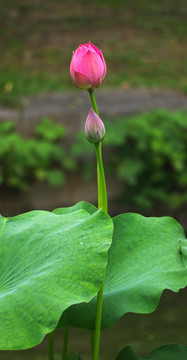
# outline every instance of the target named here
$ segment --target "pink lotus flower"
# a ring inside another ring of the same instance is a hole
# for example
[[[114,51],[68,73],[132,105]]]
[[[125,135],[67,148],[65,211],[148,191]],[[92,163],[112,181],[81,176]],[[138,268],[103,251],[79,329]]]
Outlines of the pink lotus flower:
[[[103,123],[99,116],[95,113],[93,109],[91,108],[86,120],[85,127],[85,133],[87,140],[93,143],[99,143],[104,138],[105,134],[105,128]]]
[[[101,51],[94,45],[90,42],[82,45],[81,44],[73,54],[70,66],[70,73],[72,78],[75,85],[81,89],[86,89],[86,90],[98,88],[103,82],[106,74],[106,64],[103,56]]]

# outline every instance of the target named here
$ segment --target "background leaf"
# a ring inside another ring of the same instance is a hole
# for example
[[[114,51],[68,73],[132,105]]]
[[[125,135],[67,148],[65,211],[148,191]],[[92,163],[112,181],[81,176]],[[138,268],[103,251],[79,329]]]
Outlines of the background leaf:
[[[71,353],[67,355],[66,360],[82,360],[77,352],[71,352]]]
[[[104,278],[107,261],[107,254],[112,238],[113,225],[110,217],[100,210],[92,215],[84,210],[69,212],[66,208],[67,214],[60,215],[44,211],[34,211],[11,218],[0,217],[0,346],[0,350],[23,349],[34,346],[41,342],[44,336],[55,328],[61,315],[66,308],[73,304],[90,300],[98,291]]]
[[[127,347],[123,349],[117,357],[116,360],[145,360],[143,359],[152,360],[185,360],[187,357],[187,346],[176,344],[168,344],[170,345],[165,345],[157,349],[150,353],[147,357],[143,358],[140,357],[135,355],[130,346]]]
[[[136,355],[133,351],[130,346],[128,346],[124,348],[118,355],[116,359],[117,360],[143,360],[143,359]]]
[[[110,249],[104,285],[102,328],[104,329],[109,327],[113,324],[123,315],[128,312],[141,313],[149,313],[155,310],[159,302],[162,293],[164,289],[169,289],[176,292],[187,285],[187,267],[185,268],[178,246],[179,239],[183,240],[184,244],[187,244],[182,227],[173,219],[169,217],[155,218],[147,218],[138,214],[128,213],[129,214],[119,215],[113,219],[114,225],[114,232],[112,244]],[[73,306],[65,311],[59,323],[59,326],[70,324],[73,326],[88,329],[94,329],[94,318],[96,302],[96,297],[88,304],[81,304]]]

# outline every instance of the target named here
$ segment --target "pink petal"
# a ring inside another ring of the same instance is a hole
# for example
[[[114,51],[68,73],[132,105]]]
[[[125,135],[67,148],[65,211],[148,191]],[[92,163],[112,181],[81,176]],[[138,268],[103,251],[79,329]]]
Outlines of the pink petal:
[[[78,49],[75,52],[73,58],[74,56],[74,71],[76,71],[80,72],[79,69],[79,64],[81,63],[82,59],[83,56],[88,52],[88,48],[84,45],[80,45]]]
[[[99,56],[101,53],[101,52],[95,45],[90,42],[88,43],[89,45],[89,49],[92,48]]]
[[[76,71],[75,70],[73,78],[76,85],[77,86],[82,89],[87,89],[91,88],[91,86],[90,79],[86,76],[83,74]]]
[[[89,45],[89,49],[93,49],[90,51],[95,51],[100,57],[103,63],[103,74],[102,78],[103,80],[106,74],[107,69],[105,60],[103,56],[102,51],[98,49],[95,45],[90,42],[87,44]]]
[[[80,45],[75,52],[75,58],[77,59],[81,59],[79,58],[83,56],[87,53],[88,49],[88,46],[87,48],[86,44],[82,45]]]
[[[70,74],[73,79],[74,79],[74,52],[72,58],[70,65]]]
[[[103,82],[103,80],[102,79],[98,79],[94,84],[93,83],[91,88],[94,89],[100,86]]]
[[[103,62],[104,71],[103,72],[103,77],[105,77],[107,69],[105,60],[102,53],[102,50],[99,50],[95,45],[90,42],[87,44],[89,45],[89,49],[92,48],[101,58]]]
[[[96,82],[99,78],[103,78],[104,70],[103,62],[102,61],[98,54],[94,53],[89,50],[88,51],[82,58],[79,64],[76,65],[75,70],[83,74],[89,78],[92,84]]]
[[[103,62],[103,80],[105,76],[106,75],[107,69],[106,63],[102,53],[102,51],[100,55]]]

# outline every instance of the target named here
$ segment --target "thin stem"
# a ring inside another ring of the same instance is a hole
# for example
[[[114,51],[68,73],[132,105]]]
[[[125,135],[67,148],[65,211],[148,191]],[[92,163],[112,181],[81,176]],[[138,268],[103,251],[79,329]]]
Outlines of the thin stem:
[[[63,343],[62,356],[62,360],[65,360],[67,353],[68,340],[69,334],[69,328],[68,326],[64,328],[64,334]]]
[[[98,360],[99,358],[99,349],[100,343],[101,325],[102,310],[103,292],[103,283],[102,286],[98,293],[97,298],[96,316],[95,327],[94,337],[93,342],[93,347],[92,360]]]
[[[107,192],[103,163],[102,159],[101,142],[97,143],[99,144],[95,144],[96,153],[97,161],[97,172],[98,194],[98,206],[99,210],[101,207],[107,214],[108,208]],[[92,341],[93,347],[92,360],[98,360],[99,358],[99,348],[100,342],[101,324],[102,310],[103,290],[103,283],[98,293],[97,298],[96,317],[95,326],[95,330],[93,336],[93,343]],[[98,116],[99,114],[93,90],[89,90],[90,97],[92,104],[93,109],[96,113]]]
[[[52,360],[56,359],[54,357],[54,331],[50,333],[48,339],[48,360]]]
[[[89,93],[93,109],[98,116],[99,116],[99,114],[95,98],[94,93],[94,91],[93,90],[89,90]]]
[[[101,143],[100,141],[97,145],[96,143],[95,145],[97,160],[97,172],[98,190],[98,206],[99,210],[101,207],[107,214],[108,209],[108,205],[107,194],[106,184],[104,170],[102,158]]]

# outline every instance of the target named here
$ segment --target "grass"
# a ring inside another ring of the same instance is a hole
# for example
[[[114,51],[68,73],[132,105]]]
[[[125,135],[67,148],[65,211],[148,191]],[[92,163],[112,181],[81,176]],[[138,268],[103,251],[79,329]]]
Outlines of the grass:
[[[17,68],[4,69],[0,68],[1,79],[0,82],[1,90],[0,97],[0,101],[3,105],[10,106],[19,106],[19,97],[26,95],[32,95],[40,93],[44,93],[54,91],[63,91],[72,88],[72,84],[68,84],[68,80],[65,72],[61,74],[55,74],[42,71],[35,72],[32,68],[24,69],[24,70]]]
[[[118,0],[118,2],[111,0],[91,0],[88,7],[86,0],[63,0],[48,0],[44,2],[40,0],[30,1],[32,0],[7,0],[1,7],[1,15],[0,46],[1,54],[0,77],[0,103],[7,105],[18,105],[20,96],[52,91],[62,91],[73,88],[69,74],[69,66],[72,52],[79,44],[90,40],[103,50],[108,68],[108,73],[104,86],[119,86],[123,87],[136,86],[151,86],[172,88],[187,92],[186,40],[187,30],[185,19],[187,11],[185,0],[167,0],[163,1],[143,0]]]

